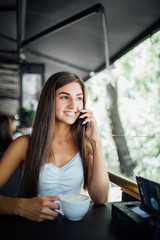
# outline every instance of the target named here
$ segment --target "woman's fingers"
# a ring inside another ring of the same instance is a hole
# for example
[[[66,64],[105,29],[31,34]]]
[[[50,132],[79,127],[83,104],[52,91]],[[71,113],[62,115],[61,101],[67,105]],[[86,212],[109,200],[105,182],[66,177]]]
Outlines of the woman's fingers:
[[[81,112],[82,114],[89,113],[87,114],[92,114],[94,113],[90,110],[86,109],[82,109]]]
[[[43,213],[42,211],[38,218],[40,222],[41,221],[48,220],[53,220],[58,216],[58,212],[53,209],[51,209],[47,208],[43,210]]]
[[[43,197],[38,197],[27,199],[23,199],[23,211],[21,215],[29,219],[34,221],[39,222],[46,220],[54,220],[58,215],[57,211],[55,210],[59,208],[59,205],[53,201],[59,200],[59,198],[58,197],[54,197],[42,196]]]
[[[55,201],[60,199],[56,197],[45,197],[47,201],[46,203],[46,207],[44,208],[42,213],[40,217],[41,219],[41,221],[48,220],[54,220],[58,215],[58,211],[57,213],[56,209],[59,209],[59,204],[54,202]]]
[[[97,123],[94,117],[94,115],[92,111],[87,109],[85,109],[81,110],[81,112],[82,113],[79,117],[82,119],[82,123],[83,125],[88,123],[90,123],[87,126],[86,131],[86,135],[88,139],[90,139],[91,142],[94,142],[98,140],[99,138],[100,137],[98,128]]]
[[[46,211],[45,213],[41,213],[38,217],[37,215],[37,221],[35,218],[35,221],[40,222],[47,220],[51,220],[52,221],[58,216],[58,212],[57,212],[53,210],[50,211],[52,212]]]
[[[81,114],[79,118],[84,119],[84,122],[83,120],[82,124],[86,124],[88,122],[94,121],[94,119],[93,112],[89,110],[85,109],[83,109],[82,111],[81,109],[82,116]]]

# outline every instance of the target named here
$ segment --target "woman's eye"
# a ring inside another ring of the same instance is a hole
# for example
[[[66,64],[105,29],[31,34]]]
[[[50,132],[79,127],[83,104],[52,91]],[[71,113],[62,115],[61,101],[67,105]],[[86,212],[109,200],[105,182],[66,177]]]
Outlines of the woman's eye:
[[[68,96],[62,96],[61,99],[68,99]]]
[[[82,101],[84,99],[82,97],[78,97],[77,99],[78,101]]]

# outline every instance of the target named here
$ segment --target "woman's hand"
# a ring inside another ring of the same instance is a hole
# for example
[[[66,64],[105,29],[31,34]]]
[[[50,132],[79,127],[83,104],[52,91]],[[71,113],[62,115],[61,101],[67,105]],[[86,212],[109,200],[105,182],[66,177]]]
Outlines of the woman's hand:
[[[38,222],[41,222],[45,220],[54,220],[58,215],[58,213],[54,210],[59,208],[59,204],[53,202],[60,199],[59,197],[44,196],[40,196],[42,197],[36,197],[28,199],[26,199],[20,198],[19,201],[17,210],[17,214],[30,220]]]
[[[86,131],[86,135],[91,142],[93,141],[93,142],[100,139],[99,131],[98,128],[97,123],[94,117],[93,112],[87,109],[83,109],[82,111],[81,109],[82,116],[81,114],[79,118],[83,119],[83,120],[82,124],[86,124],[88,125]]]
[[[105,163],[103,152],[103,148],[97,124],[92,111],[91,111],[87,109],[82,109],[84,110],[81,110],[82,115],[80,115],[80,118],[84,120],[82,120],[82,124],[86,124],[88,121],[88,126],[86,130],[86,135],[90,141],[92,146],[93,154],[89,154],[88,157],[88,192],[92,201],[97,204],[102,204],[106,202],[108,194],[109,188],[109,180]]]

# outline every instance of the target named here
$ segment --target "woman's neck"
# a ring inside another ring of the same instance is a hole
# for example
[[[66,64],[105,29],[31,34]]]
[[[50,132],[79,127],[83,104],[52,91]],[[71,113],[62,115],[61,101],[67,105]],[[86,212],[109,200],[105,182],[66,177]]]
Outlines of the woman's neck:
[[[70,127],[71,126],[63,123],[56,123],[55,126],[55,128],[54,141],[60,144],[61,144],[67,141],[72,139],[72,135]]]

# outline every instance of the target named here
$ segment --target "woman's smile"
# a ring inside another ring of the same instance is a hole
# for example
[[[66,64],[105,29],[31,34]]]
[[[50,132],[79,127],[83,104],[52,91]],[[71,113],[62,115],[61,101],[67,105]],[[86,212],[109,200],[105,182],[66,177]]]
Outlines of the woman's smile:
[[[75,116],[77,112],[69,111],[64,111],[65,114],[69,116]]]

